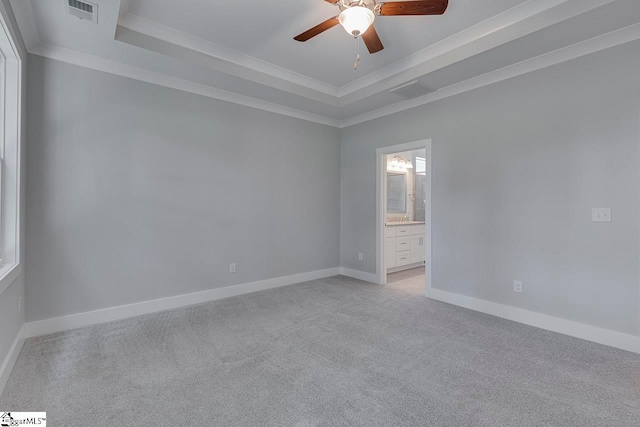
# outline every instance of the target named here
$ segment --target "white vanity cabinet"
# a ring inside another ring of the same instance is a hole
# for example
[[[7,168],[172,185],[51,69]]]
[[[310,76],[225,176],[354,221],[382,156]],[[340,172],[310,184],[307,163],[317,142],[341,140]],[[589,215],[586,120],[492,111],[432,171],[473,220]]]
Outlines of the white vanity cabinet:
[[[416,224],[406,225],[387,225],[385,228],[385,242],[384,253],[385,267],[391,269],[401,270],[401,267],[408,266],[414,267],[414,264],[423,262],[425,259],[425,228],[424,224]]]
[[[388,268],[394,267],[396,263],[395,256],[396,258],[396,227],[385,226],[385,234],[384,253],[385,267]]]
[[[411,262],[413,263],[423,261],[425,260],[425,239],[424,234],[420,235],[411,235]]]

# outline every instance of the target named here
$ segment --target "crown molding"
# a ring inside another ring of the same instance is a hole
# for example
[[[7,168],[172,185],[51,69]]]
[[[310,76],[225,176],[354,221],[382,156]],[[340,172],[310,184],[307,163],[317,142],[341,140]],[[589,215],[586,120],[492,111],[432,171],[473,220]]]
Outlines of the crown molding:
[[[440,100],[496,83],[545,68],[640,39],[640,23],[639,23],[550,52],[473,78],[442,88],[434,92],[408,101],[404,101],[340,121],[340,127],[345,128]]]
[[[367,75],[353,82],[339,88],[340,105],[347,105],[417,78],[540,30],[613,2],[614,0],[530,0],[458,33],[450,37]]]
[[[128,0],[122,0],[120,4],[120,17],[116,34],[117,40],[174,57],[280,90],[333,106],[345,106],[440,69],[594,9],[612,3],[616,0],[529,0],[422,50],[339,88],[241,53],[149,20],[128,13]]]
[[[130,5],[130,0],[120,0],[120,3],[118,13],[118,22],[120,22],[128,13]]]
[[[26,50],[28,52],[30,48],[39,42],[39,36],[31,3],[30,1],[13,0],[9,0],[9,4],[17,23],[19,24],[19,31]]]
[[[640,23],[532,58],[440,89],[435,92],[410,100],[401,102],[346,119],[340,120],[314,114],[234,93],[178,78],[56,46],[40,43],[30,49],[29,53],[88,68],[217,99],[224,101],[338,128],[345,128],[441,100],[538,70],[640,39]]]
[[[339,127],[340,122],[334,119],[250,97],[226,91],[202,84],[114,61],[53,45],[43,43],[39,43],[30,49],[30,53],[36,55],[116,75],[175,89],[257,109],[304,120],[334,127]]]
[[[40,42],[30,1],[10,0],[13,11],[20,26],[20,30],[29,53],[92,69],[138,80],[245,106],[338,128],[345,128],[440,100],[534,71],[629,42],[640,39],[640,23],[559,49],[440,89],[435,92],[410,100],[400,102],[365,113],[340,120],[255,98],[226,91],[218,88],[114,61],[61,47]],[[576,13],[575,0],[535,0],[536,4],[566,4]],[[584,7],[593,8],[616,0],[580,0]],[[529,0],[526,4],[531,6],[534,0]],[[122,0],[122,4],[126,4],[130,0]]]
[[[338,106],[338,88],[320,81],[238,52],[158,23],[127,13],[119,19],[116,40],[136,46],[156,51],[163,54],[175,57],[254,82],[265,85],[334,106]],[[149,43],[149,38],[155,39],[155,43]]]

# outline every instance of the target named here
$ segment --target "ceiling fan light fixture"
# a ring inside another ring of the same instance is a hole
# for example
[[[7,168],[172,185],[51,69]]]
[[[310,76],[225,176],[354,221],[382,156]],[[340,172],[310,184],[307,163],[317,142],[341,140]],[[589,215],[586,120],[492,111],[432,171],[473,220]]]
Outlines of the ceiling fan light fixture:
[[[374,21],[375,17],[374,13],[368,8],[360,6],[354,6],[344,9],[339,16],[339,21],[347,33],[355,37],[364,34]]]

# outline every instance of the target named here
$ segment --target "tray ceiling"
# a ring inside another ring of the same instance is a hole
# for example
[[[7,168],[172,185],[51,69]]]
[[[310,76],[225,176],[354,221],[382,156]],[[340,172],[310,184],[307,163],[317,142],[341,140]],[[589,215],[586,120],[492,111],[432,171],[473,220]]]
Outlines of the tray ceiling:
[[[339,13],[339,9],[323,0],[297,0],[265,1],[259,0],[220,2],[201,0],[178,2],[171,0],[130,0],[129,13],[141,18],[147,19],[255,58],[338,87],[345,85],[369,73],[415,53],[442,40],[520,4],[526,0],[496,0],[488,1],[466,0],[451,0],[447,12],[441,16],[376,17],[375,23],[376,29],[385,46],[385,50],[370,56],[359,39],[359,43],[363,56],[357,72],[353,71],[354,49],[353,37],[338,26],[305,43],[293,41],[294,36]]]
[[[375,25],[386,49],[371,56],[361,43],[362,60],[356,72],[352,68],[355,47],[353,38],[338,26],[304,43],[294,41],[293,36],[337,14],[338,8],[322,0],[248,0],[227,2],[204,0],[93,0],[98,6],[98,24],[79,20],[65,12],[66,0],[10,0],[28,49],[32,53],[253,107],[340,127],[368,120],[439,99],[609,47],[640,39],[640,1],[631,0],[449,0],[449,8],[443,16],[405,17],[377,17]],[[432,92],[415,99],[405,99],[388,90],[413,81],[426,85]]]

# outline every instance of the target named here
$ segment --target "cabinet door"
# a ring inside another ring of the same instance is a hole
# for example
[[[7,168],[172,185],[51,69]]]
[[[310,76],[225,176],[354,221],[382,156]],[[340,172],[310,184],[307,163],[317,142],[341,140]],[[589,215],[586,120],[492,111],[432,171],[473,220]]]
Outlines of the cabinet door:
[[[396,237],[386,237],[385,240],[384,253],[385,267],[390,268],[396,265],[395,255],[396,249],[395,250],[396,242]]]
[[[413,263],[423,261],[425,260],[425,240],[424,235],[415,235],[411,237],[411,262]]]

